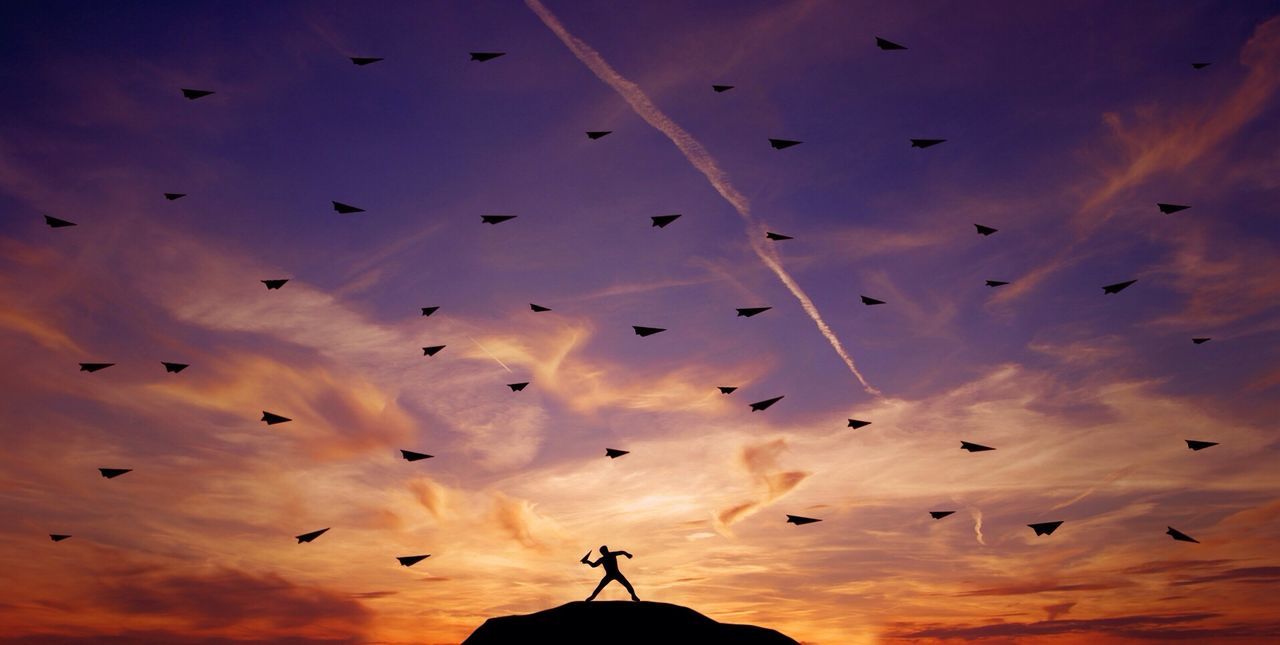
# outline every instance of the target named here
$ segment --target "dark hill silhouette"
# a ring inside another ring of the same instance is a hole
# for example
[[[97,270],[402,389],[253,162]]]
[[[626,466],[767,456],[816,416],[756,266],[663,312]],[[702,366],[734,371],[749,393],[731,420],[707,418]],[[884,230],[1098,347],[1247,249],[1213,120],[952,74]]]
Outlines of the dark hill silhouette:
[[[518,643],[555,643],[563,645],[591,644],[595,645],[673,643],[708,643],[732,645],[798,645],[798,642],[771,629],[749,625],[719,623],[689,608],[666,603],[622,601],[577,601],[531,614],[490,618],[464,641],[462,645],[490,645]]]

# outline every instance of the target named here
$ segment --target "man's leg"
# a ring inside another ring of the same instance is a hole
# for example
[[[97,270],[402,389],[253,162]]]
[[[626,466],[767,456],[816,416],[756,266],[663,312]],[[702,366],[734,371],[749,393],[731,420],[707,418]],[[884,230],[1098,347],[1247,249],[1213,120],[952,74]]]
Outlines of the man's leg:
[[[612,577],[608,574],[606,574],[592,593],[585,601],[592,601],[608,583]]]
[[[633,601],[638,601],[640,600],[637,595],[636,595],[632,586],[627,579],[623,575],[619,574],[616,578],[621,585],[629,592]]]

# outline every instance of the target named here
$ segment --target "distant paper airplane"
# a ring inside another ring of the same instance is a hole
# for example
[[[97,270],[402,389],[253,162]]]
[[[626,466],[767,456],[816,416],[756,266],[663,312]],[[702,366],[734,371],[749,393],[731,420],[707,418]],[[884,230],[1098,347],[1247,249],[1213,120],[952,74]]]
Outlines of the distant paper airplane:
[[[780,150],[804,143],[802,141],[770,138],[769,141],[771,146],[775,149]]]
[[[762,411],[767,409],[786,396],[783,395],[749,404],[751,411]]]
[[[439,346],[435,346],[423,347],[424,356],[434,356],[439,352],[446,347],[444,344]]]
[[[714,92],[721,93],[732,89],[736,86],[726,85],[714,85],[713,83],[712,87]]]
[[[1136,279],[1104,286],[1103,285],[1104,294],[1113,294],[1118,293],[1136,282]]]
[[[100,468],[98,469],[103,477],[109,479],[117,477],[132,471],[132,469],[101,468]]]
[[[948,141],[944,139],[910,139],[912,149],[913,148],[922,148],[920,149],[931,147]]]
[[[781,234],[771,232],[767,232],[766,237],[771,240],[776,241],[795,239],[793,237]]]
[[[290,280],[288,279],[272,279],[270,280],[261,280],[268,290],[275,290],[279,289]]]
[[[1171,527],[1167,527],[1167,534],[1171,536],[1173,540],[1195,543],[1199,544],[1199,541],[1186,534],[1179,531]]]
[[[848,419],[848,428],[858,429],[869,425],[873,422],[855,419]]]
[[[440,307],[438,306],[433,306],[429,307],[425,307],[421,308],[422,316],[429,316],[436,312]]]
[[[79,371],[91,373],[105,369],[115,365],[114,363],[79,363]]]
[[[181,198],[186,196],[186,194],[176,193],[163,193],[163,196],[167,199],[165,200],[174,201]]]
[[[506,52],[470,52],[470,60],[474,61],[483,62],[491,60],[506,54]]]
[[[891,41],[878,37],[875,38],[877,47],[883,50],[906,50],[907,47]]]
[[[1045,535],[1051,535],[1057,528],[1063,524],[1063,521],[1055,521],[1051,522],[1047,522],[1030,524],[1026,525],[1034,530],[1036,536]]]
[[[935,520],[941,519],[955,513],[955,511],[930,511],[929,513],[931,517]]]
[[[1203,344],[1210,341],[1212,339],[1208,337],[1200,337],[1196,338],[1192,338],[1192,342],[1197,345]]]
[[[306,542],[307,543],[311,542],[328,531],[329,528],[319,530],[296,536],[299,544]]]
[[[162,362],[163,367],[164,366],[167,373],[178,373],[189,367],[189,364],[176,363],[170,362]]]
[[[862,304],[869,306],[886,304],[885,301],[880,300],[868,297],[864,295],[860,296]]]
[[[1198,451],[1220,444],[1217,442],[1194,440],[1184,440],[1189,448],[1194,451]]]
[[[988,236],[998,231],[998,229],[978,224],[974,224],[977,230],[977,233],[984,236]]]
[[[78,225],[76,223],[46,215],[44,215],[45,222],[49,227],[54,228],[70,227]]]
[[[587,131],[586,134],[588,138],[592,140],[596,140],[608,135],[613,131]]]
[[[261,421],[265,422],[268,425],[273,425],[292,421],[292,419],[279,415],[265,411],[263,411]]]
[[[48,534],[53,542],[59,542],[68,539],[72,537],[71,535],[63,534]]]
[[[614,449],[606,448],[606,456],[612,459],[615,459],[624,455],[629,454],[629,451],[623,450]]]
[[[407,461],[412,462],[432,458],[433,455],[417,452],[401,449],[402,457]]]
[[[666,331],[666,329],[662,328],[638,326],[633,326],[634,333],[638,336],[645,337]]]
[[[773,307],[767,307],[743,308],[737,308],[737,317],[751,317],[769,310]]]
[[[514,392],[518,392],[524,390],[530,382],[521,382],[517,383],[508,384],[508,387]]]
[[[402,566],[409,567],[431,556],[427,553],[426,555],[404,556],[399,556],[396,558]]]
[[[190,100],[195,100],[215,93],[211,91],[183,88],[181,91],[184,97]]]
[[[961,449],[971,452],[990,451],[995,450],[995,448],[969,442],[961,441]]]
[[[365,210],[361,208],[347,204],[335,201],[332,201],[332,206],[335,211],[340,214],[345,214],[365,212]]]
[[[798,526],[822,521],[821,519],[807,517],[787,514],[787,523],[791,523]]]
[[[1201,63],[1191,63],[1192,67],[1197,70],[1205,68],[1213,64],[1210,62],[1203,62]]]
[[[530,302],[530,307],[533,312],[547,312],[551,311],[551,308],[546,307],[531,303]]]
[[[664,227],[673,222],[681,216],[680,214],[673,214],[669,215],[653,216],[651,218],[653,223],[652,227],[664,228]]]
[[[354,65],[363,66],[382,61],[385,58],[377,57],[351,57],[350,59]]]
[[[722,394],[730,394],[739,388],[735,386],[719,386],[718,389]]]
[[[494,225],[516,218],[518,216],[512,215],[482,215],[482,223]]]
[[[1006,281],[992,280],[986,280],[985,282],[986,286],[991,287],[997,287],[1007,285],[1010,283]]]
[[[1184,205],[1160,203],[1156,204],[1161,213],[1170,214],[1191,208],[1190,206]]]

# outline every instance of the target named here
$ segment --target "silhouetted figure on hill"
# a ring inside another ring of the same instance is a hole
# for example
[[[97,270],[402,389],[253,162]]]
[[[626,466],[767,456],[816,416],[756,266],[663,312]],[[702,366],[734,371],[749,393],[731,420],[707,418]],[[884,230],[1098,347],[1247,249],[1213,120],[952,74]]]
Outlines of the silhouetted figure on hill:
[[[581,562],[594,568],[603,565],[605,569],[605,575],[592,593],[585,601],[592,601],[610,581],[616,580],[629,592],[633,601],[640,601],[632,586],[618,568],[617,558],[620,554],[630,559],[633,555],[625,551],[610,551],[607,546],[600,546],[601,557],[593,562],[588,559],[590,552],[582,557]]]

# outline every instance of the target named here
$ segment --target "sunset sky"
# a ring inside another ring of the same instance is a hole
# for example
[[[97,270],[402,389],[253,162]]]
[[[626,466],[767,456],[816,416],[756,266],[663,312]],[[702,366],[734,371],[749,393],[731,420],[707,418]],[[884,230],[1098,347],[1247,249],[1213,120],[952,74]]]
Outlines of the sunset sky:
[[[587,597],[601,574],[577,561],[602,544],[636,554],[621,565],[643,599],[684,605],[720,621],[764,625],[809,644],[971,641],[998,643],[1263,642],[1280,634],[1280,11],[1273,2],[722,2],[516,0],[451,2],[5,3],[0,13],[0,545],[0,643],[459,642],[488,617],[537,611]],[[1037,537],[1027,524],[1062,520],[1056,533]],[[748,403],[783,395],[768,411],[751,412]],[[906,45],[905,52],[877,49],[876,36]],[[1105,296],[1101,286],[1136,279],[1124,292]],[[474,51],[507,52],[487,63],[468,60]],[[518,216],[497,226],[480,223],[486,213]],[[395,556],[431,554],[408,569]],[[108,481],[98,467],[133,469]],[[400,449],[435,455],[410,464]],[[642,339],[632,325],[668,329]],[[775,151],[769,137],[804,142]],[[366,209],[338,215],[332,200]],[[180,87],[215,91],[189,101]],[[264,410],[293,420],[268,427]],[[824,521],[791,526],[787,513]],[[1187,438],[1221,444],[1192,452]],[[734,308],[773,307],[747,319]],[[961,440],[997,448],[969,454]],[[329,527],[313,543],[293,536]],[[50,229],[45,214],[77,225]],[[683,215],[659,229],[651,216]],[[910,138],[946,139],[921,150]],[[80,362],[116,363],[91,374]],[[191,364],[169,375],[160,361]],[[1166,215],[1157,202],[1191,206]],[[1173,541],[1168,526],[1200,542]],[[349,56],[385,57],[357,67]],[[614,584],[600,598],[628,597]]]

